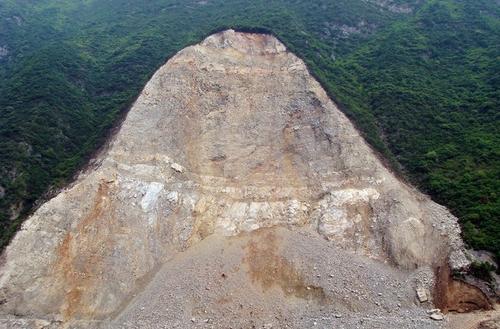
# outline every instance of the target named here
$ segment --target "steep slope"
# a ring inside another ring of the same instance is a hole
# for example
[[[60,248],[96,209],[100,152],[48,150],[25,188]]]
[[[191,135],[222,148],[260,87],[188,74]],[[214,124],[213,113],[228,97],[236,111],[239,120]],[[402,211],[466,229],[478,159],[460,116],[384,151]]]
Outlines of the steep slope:
[[[411,179],[440,203],[447,206],[461,221],[464,238],[472,247],[492,251],[500,258],[500,204],[498,180],[500,167],[500,136],[497,132],[499,100],[500,8],[498,1],[484,0],[273,0],[191,0],[107,1],[51,0],[37,1],[2,0],[0,4],[0,244],[3,248],[46,192],[63,186],[96,148],[109,128],[132,103],[151,76],[164,62],[182,48],[199,42],[211,32],[231,27],[247,30],[271,31],[305,62],[329,93],[356,124],[370,144],[386,155],[397,166],[401,165]]]
[[[161,325],[168,327],[196,325],[196,321],[188,321],[201,302],[222,326],[237,320],[247,324],[253,316],[234,312],[234,301],[248,302],[259,301],[265,319],[282,312],[286,316],[279,321],[299,328],[315,317],[330,315],[337,309],[353,313],[351,320],[366,317],[387,327],[386,321],[375,319],[396,311],[394,327],[411,326],[413,322],[407,315],[419,317],[423,327],[433,327],[423,310],[415,306],[414,286],[432,291],[434,268],[459,269],[466,264],[456,219],[444,208],[400,181],[385,168],[348,120],[328,97],[317,81],[310,76],[303,62],[285,49],[281,42],[269,35],[240,33],[229,30],[209,37],[200,44],[184,49],[165,64],[148,83],[110,144],[74,184],[46,203],[29,219],[6,250],[0,278],[3,314],[45,319],[70,324],[74,321],[105,320],[119,315],[133,296],[144,289],[145,307],[138,298],[120,317],[133,326],[142,327],[141,322],[159,326],[153,314],[171,314],[168,290],[184,287],[189,290],[176,306],[184,304],[184,314],[162,319]],[[235,272],[231,288],[212,293],[207,284],[220,285],[213,275],[226,278]],[[227,299],[229,312],[220,311],[216,297]],[[144,286],[161,266],[162,270],[145,291]],[[377,305],[370,296],[379,295],[387,297]],[[134,313],[139,310],[152,317],[142,320]],[[311,305],[302,318],[296,313],[306,305]],[[255,287],[273,288],[259,295]],[[346,298],[339,303],[335,290]],[[153,304],[165,307],[152,310]],[[288,304],[289,297],[297,300]]]
[[[61,0],[27,1],[5,0],[0,2],[0,47],[7,49],[8,54],[0,58],[0,247],[5,246],[28,214],[48,189],[63,186],[66,180],[72,177],[124,110],[130,106],[155,71],[169,58],[184,47],[199,42],[213,31],[233,26],[266,28],[287,37],[289,44],[304,50],[301,56],[316,57],[316,50],[308,46],[319,41],[331,49],[335,43],[335,52],[345,52],[356,44],[401,15],[360,0],[323,1],[316,3],[283,0],[273,1],[212,0],[208,1],[188,0],[157,0],[138,2],[120,0],[96,1]],[[352,26],[359,32],[346,35],[341,30]]]

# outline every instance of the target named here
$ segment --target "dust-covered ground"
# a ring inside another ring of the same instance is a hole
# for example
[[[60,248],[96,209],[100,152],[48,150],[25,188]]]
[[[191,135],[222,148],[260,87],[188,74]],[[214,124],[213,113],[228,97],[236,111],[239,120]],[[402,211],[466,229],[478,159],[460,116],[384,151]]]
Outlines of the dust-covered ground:
[[[439,328],[438,324],[431,319],[424,308],[417,306],[414,283],[412,273],[399,271],[385,264],[354,255],[333,246],[317,234],[301,230],[290,230],[285,228],[263,229],[236,237],[211,236],[165,264],[144,291],[112,322],[104,324],[105,328],[330,328]]]

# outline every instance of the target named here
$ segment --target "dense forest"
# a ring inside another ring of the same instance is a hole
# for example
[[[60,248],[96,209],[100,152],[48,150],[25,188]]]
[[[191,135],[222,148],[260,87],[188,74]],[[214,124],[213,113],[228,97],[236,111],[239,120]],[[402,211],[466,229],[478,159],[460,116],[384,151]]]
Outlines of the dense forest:
[[[500,257],[500,53],[500,4],[494,0],[207,0],[157,0],[141,1],[119,0],[2,0],[0,4],[0,245],[4,247],[40,199],[66,184],[102,142],[110,128],[134,101],[141,89],[157,68],[176,52],[216,31],[231,27],[240,30],[272,33],[285,43],[290,50],[305,60],[309,68],[343,110],[355,123],[372,146],[386,158],[393,169],[449,208],[460,220],[466,242],[474,248],[490,250]]]

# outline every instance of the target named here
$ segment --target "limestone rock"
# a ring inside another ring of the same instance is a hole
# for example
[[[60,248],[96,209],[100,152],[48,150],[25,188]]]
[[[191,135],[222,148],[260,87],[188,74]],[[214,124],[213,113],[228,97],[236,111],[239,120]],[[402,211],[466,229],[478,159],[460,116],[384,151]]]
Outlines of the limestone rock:
[[[293,230],[304,230],[313,237],[324,237],[330,245],[363,257],[411,270],[446,261],[451,253],[457,259],[462,259],[462,244],[456,219],[448,211],[397,178],[380,161],[346,117],[329,98],[318,82],[312,78],[303,62],[291,53],[274,36],[240,33],[229,30],[210,36],[201,43],[182,50],[155,73],[128,114],[120,130],[97,160],[100,165],[81,174],[77,181],[38,209],[26,222],[6,250],[0,276],[1,313],[51,319],[62,315],[64,321],[79,319],[97,320],[116,315],[162,264],[210,237],[243,235],[265,228],[281,226]],[[297,295],[322,297],[320,289],[311,283]],[[285,271],[286,275],[296,284],[295,271]],[[328,280],[327,272],[313,280]],[[278,261],[282,267],[289,263]],[[360,267],[356,271],[369,271]]]
[[[427,292],[425,288],[423,287],[417,287],[416,292],[418,298],[421,303],[426,302],[428,301]]]
[[[180,165],[176,163],[172,163],[174,164],[171,164],[171,168],[177,172],[182,173],[184,172],[184,168]]]
[[[436,321],[440,321],[444,320],[444,316],[443,314],[439,312],[440,313],[434,313],[430,315],[430,317],[431,319]]]

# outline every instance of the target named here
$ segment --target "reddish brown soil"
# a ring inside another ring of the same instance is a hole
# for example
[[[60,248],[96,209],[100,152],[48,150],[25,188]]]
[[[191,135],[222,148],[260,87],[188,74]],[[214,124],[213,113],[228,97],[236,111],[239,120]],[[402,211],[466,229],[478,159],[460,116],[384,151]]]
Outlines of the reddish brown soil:
[[[437,280],[434,293],[434,302],[436,307],[440,309],[445,313],[452,312],[456,312],[460,313],[469,312],[477,310],[490,310],[493,308],[491,303],[485,294],[478,288],[465,282],[452,278],[449,267],[444,266],[437,268],[436,275]]]

